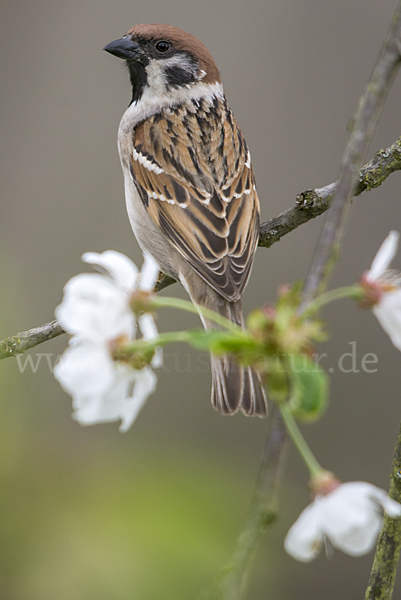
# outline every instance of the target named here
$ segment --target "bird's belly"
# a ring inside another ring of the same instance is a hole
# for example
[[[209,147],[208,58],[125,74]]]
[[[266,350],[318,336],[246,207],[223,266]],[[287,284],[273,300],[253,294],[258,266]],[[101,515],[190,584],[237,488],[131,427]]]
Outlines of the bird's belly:
[[[125,194],[127,211],[132,229],[137,240],[143,252],[147,252],[151,254],[159,264],[161,270],[166,274],[176,279],[179,279],[177,268],[182,259],[178,252],[169,244],[160,230],[153,222],[149,216],[146,210],[135,186],[130,176],[125,176]]]

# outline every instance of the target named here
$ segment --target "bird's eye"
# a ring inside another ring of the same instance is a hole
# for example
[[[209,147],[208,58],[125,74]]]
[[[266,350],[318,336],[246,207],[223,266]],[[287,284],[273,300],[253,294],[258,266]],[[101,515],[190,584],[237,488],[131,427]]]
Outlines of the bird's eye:
[[[160,41],[156,43],[156,48],[159,52],[163,53],[169,50],[171,44],[167,41]]]

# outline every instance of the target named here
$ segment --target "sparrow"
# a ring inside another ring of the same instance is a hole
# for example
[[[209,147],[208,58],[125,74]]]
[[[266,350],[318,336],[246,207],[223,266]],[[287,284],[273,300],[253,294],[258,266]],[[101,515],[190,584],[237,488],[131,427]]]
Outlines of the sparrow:
[[[118,147],[124,176],[126,204],[131,225],[142,251],[152,254],[164,273],[181,282],[193,303],[215,311],[242,327],[244,323],[241,307],[241,297],[249,278],[259,237],[259,204],[248,146],[227,103],[216,64],[205,46],[194,36],[176,27],[162,24],[141,24],[131,28],[125,36],[106,45],[104,50],[126,61],[132,89],[132,99],[122,118],[118,133]],[[232,356],[211,356],[212,383],[212,405],[221,413],[230,415],[240,411],[246,415],[264,417],[267,412],[266,398],[258,373],[251,368],[239,366]],[[214,323],[200,315],[205,329],[217,328]]]

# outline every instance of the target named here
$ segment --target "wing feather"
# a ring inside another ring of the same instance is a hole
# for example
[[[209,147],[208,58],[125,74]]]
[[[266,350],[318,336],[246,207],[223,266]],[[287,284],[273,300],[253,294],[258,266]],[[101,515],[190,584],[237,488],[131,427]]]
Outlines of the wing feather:
[[[248,149],[240,131],[227,105],[200,99],[165,111],[137,125],[134,131],[134,150],[131,163],[131,174],[150,217],[171,243],[207,283],[228,300],[233,301],[240,297],[248,279],[259,234],[259,204]]]

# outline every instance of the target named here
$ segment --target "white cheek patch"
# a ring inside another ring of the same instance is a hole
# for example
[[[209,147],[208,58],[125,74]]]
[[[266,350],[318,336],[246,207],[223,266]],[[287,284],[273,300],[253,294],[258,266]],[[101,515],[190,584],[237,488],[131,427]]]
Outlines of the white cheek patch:
[[[184,85],[187,89],[192,87],[196,83],[197,65],[190,59],[182,55],[176,55],[168,59],[152,59],[146,68],[147,78],[147,86],[152,95],[159,98],[161,101],[164,96],[170,93],[171,85],[168,85],[168,72],[175,68],[180,69],[184,72],[189,74],[190,79],[195,80],[191,83]]]
[[[195,84],[197,79],[197,72],[198,68],[196,63],[194,61],[183,55],[176,55],[164,61],[164,70],[167,80],[167,75],[168,71],[172,69],[177,68],[188,74],[189,74],[189,78],[193,82],[186,84],[187,89],[188,88]],[[204,76],[200,78],[201,80]]]
[[[145,91],[147,87],[152,93],[156,97],[162,98],[166,93],[165,79],[164,72],[164,61],[152,59],[149,63],[146,68],[147,78],[147,83]]]

